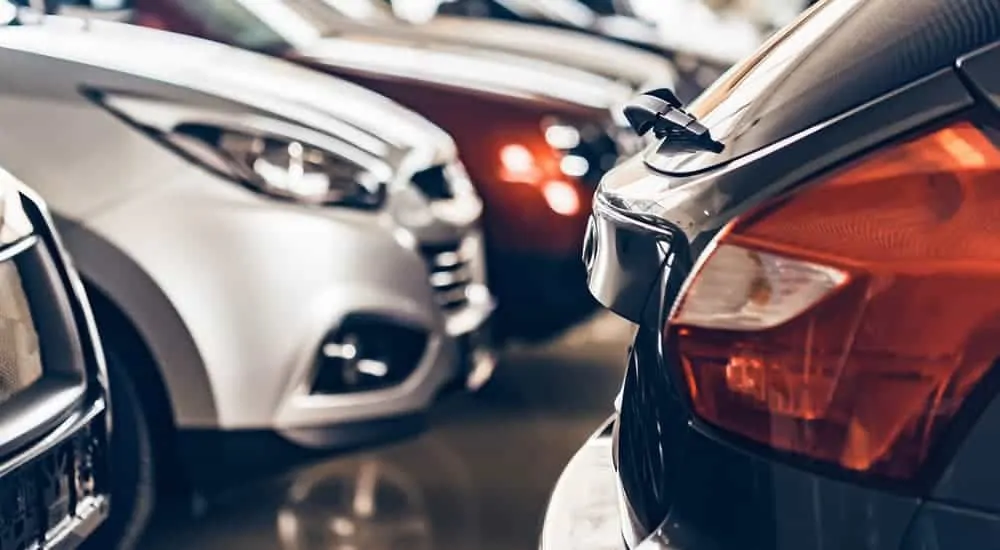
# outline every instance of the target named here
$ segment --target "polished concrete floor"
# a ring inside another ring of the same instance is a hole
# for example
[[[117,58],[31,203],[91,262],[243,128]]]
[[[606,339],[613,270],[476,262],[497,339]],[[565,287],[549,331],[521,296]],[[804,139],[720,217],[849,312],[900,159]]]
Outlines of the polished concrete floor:
[[[421,437],[393,446],[337,459],[298,471],[287,477],[262,482],[217,499],[196,519],[185,514],[159,513],[140,549],[282,550],[534,550],[547,497],[562,468],[582,442],[608,414],[621,377],[630,331],[626,324],[603,314],[548,346],[507,350],[494,380],[477,395],[451,399],[434,416],[433,429]]]

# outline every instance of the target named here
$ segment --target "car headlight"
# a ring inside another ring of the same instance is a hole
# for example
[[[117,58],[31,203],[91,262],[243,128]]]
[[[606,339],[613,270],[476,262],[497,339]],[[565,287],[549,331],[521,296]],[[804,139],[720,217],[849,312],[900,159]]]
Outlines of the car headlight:
[[[384,201],[387,183],[393,176],[391,168],[374,152],[316,130],[253,113],[219,111],[130,95],[90,92],[90,96],[117,116],[136,126],[188,159],[214,173],[271,197],[318,205],[343,205],[364,208],[377,208]]]

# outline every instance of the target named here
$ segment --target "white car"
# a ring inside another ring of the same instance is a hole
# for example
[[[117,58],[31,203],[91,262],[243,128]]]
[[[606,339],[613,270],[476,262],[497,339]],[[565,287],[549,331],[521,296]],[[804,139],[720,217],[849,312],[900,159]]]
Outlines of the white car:
[[[479,222],[482,208],[448,135],[419,116],[374,93],[288,63],[198,39],[116,23],[52,16],[0,28],[0,161],[47,199],[91,296],[111,371],[123,371],[141,399],[115,401],[116,412],[137,418],[134,429],[117,431],[113,448],[116,475],[144,480],[192,462],[217,465],[227,474],[283,460],[287,451],[344,449],[395,438],[419,428],[422,415],[448,387],[479,387],[490,377],[495,363],[486,328],[494,303],[486,284]],[[152,483],[140,484],[142,490],[116,496],[110,522],[125,526],[149,512]],[[198,484],[218,481],[217,472],[199,478],[189,469]]]

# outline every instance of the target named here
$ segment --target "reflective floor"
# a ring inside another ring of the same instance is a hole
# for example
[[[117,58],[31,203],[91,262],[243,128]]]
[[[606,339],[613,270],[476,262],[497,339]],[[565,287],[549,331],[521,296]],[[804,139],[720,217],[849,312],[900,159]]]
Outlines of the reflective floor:
[[[479,394],[452,399],[435,415],[433,430],[419,438],[373,452],[338,459],[300,470],[285,478],[267,481],[232,493],[212,503],[198,520],[177,513],[160,513],[140,549],[163,550],[181,548],[220,550],[527,550],[537,548],[538,530],[548,495],[564,464],[609,411],[620,380],[630,333],[627,325],[609,316],[600,316],[549,346],[508,350],[495,379]]]

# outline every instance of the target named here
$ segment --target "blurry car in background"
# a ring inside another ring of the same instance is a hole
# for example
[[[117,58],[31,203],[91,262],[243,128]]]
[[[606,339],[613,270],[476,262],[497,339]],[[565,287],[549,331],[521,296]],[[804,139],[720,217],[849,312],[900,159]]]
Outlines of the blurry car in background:
[[[390,0],[398,16],[418,21],[434,21],[426,14],[433,11],[444,16],[461,16],[467,18],[488,18],[534,24],[602,37],[659,55],[674,65],[679,77],[672,88],[682,100],[690,100],[712,83],[733,63],[758,46],[761,38],[757,32],[741,22],[721,28],[717,17],[697,0],[677,0],[683,4],[697,2],[697,6],[677,5],[664,1],[656,6],[665,17],[673,17],[679,9],[696,8],[684,17],[670,19],[682,28],[682,35],[661,31],[653,21],[625,15],[596,10],[581,0]]]
[[[386,39],[430,43],[434,46],[458,48],[466,47],[479,48],[547,61],[563,66],[597,74],[638,91],[676,86],[677,75],[671,63],[661,56],[639,49],[618,44],[582,33],[507,21],[440,16],[414,24],[408,19],[400,19],[384,0],[322,0],[325,5],[326,20],[331,27],[339,27],[337,34],[369,36],[381,36]]]
[[[470,175],[484,201],[490,287],[498,297],[497,329],[501,337],[548,338],[586,317],[596,307],[586,288],[579,251],[593,191],[601,176],[616,163],[623,151],[633,151],[642,144],[628,130],[616,110],[635,90],[594,73],[540,60],[419,32],[419,28],[401,24],[359,24],[347,18],[327,0],[137,0],[132,20],[139,24],[188,33],[284,57],[348,79],[386,95],[430,118],[455,137]],[[447,199],[448,193],[429,179],[415,181],[433,196]],[[665,74],[661,65],[652,65],[650,74]]]
[[[264,56],[189,37],[122,24],[53,16],[0,29],[0,161],[36,187],[50,203],[90,294],[112,377],[123,378],[140,399],[115,401],[116,412],[135,421],[118,425],[113,442],[114,468],[150,482],[155,472],[171,478],[185,464],[199,486],[282,464],[304,452],[347,449],[397,438],[422,427],[422,414],[450,387],[478,388],[489,379],[495,364],[488,333],[493,300],[487,286],[479,222],[483,208],[445,132],[390,100],[337,79]],[[149,483],[139,489],[116,484],[112,514],[150,508],[153,486]]]
[[[74,549],[88,538],[95,548],[111,548],[131,526],[111,529],[107,522],[111,483],[108,464],[109,411],[108,378],[86,297],[71,262],[67,259],[42,201],[11,175],[0,168],[0,511],[0,546],[3,550],[34,549]],[[15,16],[8,6],[0,5],[0,21],[9,21]],[[128,483],[127,475],[114,483]]]
[[[822,0],[684,110],[664,90],[637,99],[627,110],[636,129],[665,139],[608,174],[598,191],[585,253],[593,294],[613,311],[639,325],[613,419],[584,446],[557,483],[546,517],[541,549],[642,548],[903,549],[996,547],[1000,505],[997,433],[1000,428],[1000,224],[1000,5],[994,0]]]

